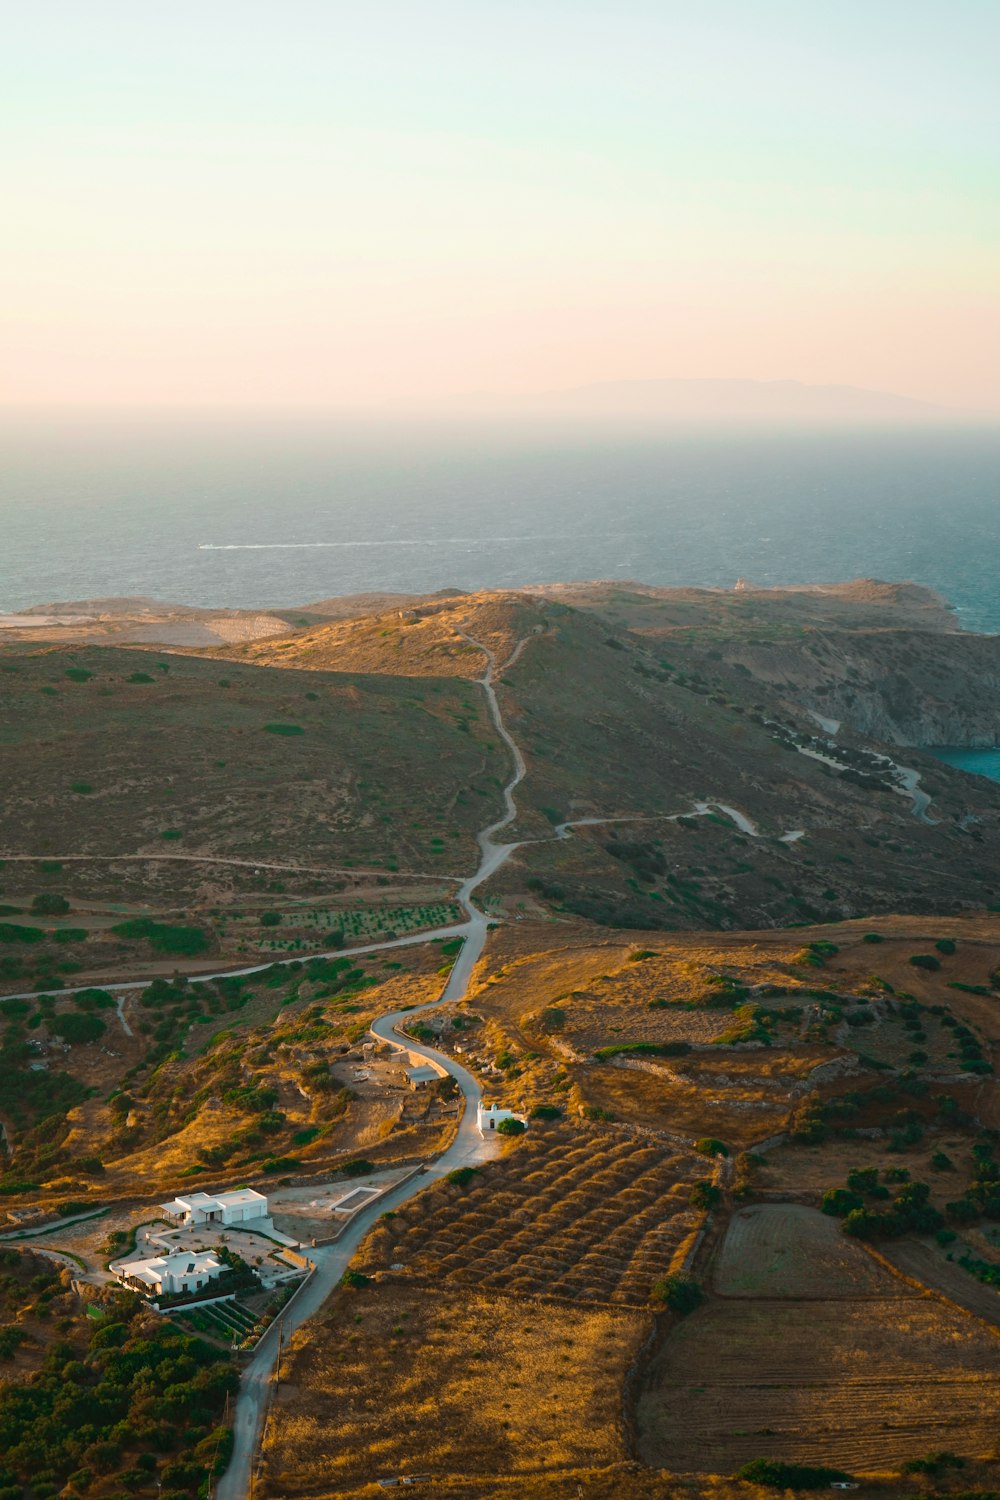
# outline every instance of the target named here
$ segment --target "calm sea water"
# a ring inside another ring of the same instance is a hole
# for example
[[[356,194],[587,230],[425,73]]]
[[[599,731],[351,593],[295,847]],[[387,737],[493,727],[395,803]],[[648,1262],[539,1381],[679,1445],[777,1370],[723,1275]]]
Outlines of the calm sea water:
[[[730,432],[705,433],[589,432],[494,425],[435,427],[401,423],[350,427],[318,421],[118,423],[95,420],[0,423],[0,611],[51,601],[136,593],[199,605],[276,607],[357,591],[518,586],[548,580],[632,578],[658,584],[731,585],[740,574],[760,584],[840,580],[860,575],[921,581],[949,596],[966,628],[1000,633],[1000,592],[996,583],[1000,527],[1000,431],[808,433]]]
[[[1000,782],[1000,748],[972,749],[945,747],[934,747],[932,752],[935,757],[958,769]]]

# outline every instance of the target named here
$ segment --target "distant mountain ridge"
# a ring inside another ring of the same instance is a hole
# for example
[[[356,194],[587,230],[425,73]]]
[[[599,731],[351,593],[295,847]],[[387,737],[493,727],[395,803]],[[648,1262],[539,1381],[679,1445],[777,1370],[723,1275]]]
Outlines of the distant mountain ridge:
[[[813,385],[794,380],[762,381],[739,379],[656,379],[604,382],[573,388],[536,399],[538,403],[569,412],[587,412],[598,415],[686,420],[719,420],[963,422],[988,419],[987,414],[951,408],[892,393],[846,385]]]

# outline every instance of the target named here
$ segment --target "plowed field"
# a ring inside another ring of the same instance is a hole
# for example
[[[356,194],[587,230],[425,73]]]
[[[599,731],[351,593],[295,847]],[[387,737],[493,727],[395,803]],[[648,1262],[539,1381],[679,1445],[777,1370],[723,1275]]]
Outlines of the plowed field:
[[[844,1236],[839,1220],[807,1207],[789,1204],[746,1207],[734,1215],[713,1271],[713,1289],[725,1297],[832,1299],[866,1297],[891,1297],[908,1295],[906,1286],[872,1261],[857,1244]]]
[[[992,1452],[996,1442],[996,1414],[1000,1407],[1000,1342],[976,1321],[932,1299],[896,1297],[877,1301],[712,1301],[680,1324],[655,1362],[639,1406],[640,1454],[647,1463],[679,1470],[729,1472],[757,1455],[862,1470],[885,1469],[933,1450],[948,1449],[967,1457]]]

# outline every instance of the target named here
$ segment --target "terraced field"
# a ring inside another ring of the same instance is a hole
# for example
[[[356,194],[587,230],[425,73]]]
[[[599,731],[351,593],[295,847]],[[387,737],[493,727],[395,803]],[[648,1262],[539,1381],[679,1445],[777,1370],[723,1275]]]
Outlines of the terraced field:
[[[444,1183],[429,1203],[419,1200],[378,1226],[362,1247],[360,1264],[368,1271],[399,1265],[409,1277],[524,1295],[544,1293],[579,1302],[643,1306],[655,1281],[666,1273],[679,1246],[700,1220],[687,1201],[691,1180],[706,1175],[704,1158],[678,1153],[664,1143],[591,1127],[537,1129],[507,1157],[479,1172],[466,1188]]]

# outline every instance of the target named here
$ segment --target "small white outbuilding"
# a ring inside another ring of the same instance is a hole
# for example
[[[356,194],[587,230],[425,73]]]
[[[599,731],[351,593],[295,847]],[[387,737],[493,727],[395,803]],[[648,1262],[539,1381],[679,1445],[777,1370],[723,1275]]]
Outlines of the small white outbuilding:
[[[495,1131],[501,1122],[508,1119],[518,1120],[523,1126],[527,1124],[525,1116],[513,1110],[507,1109],[494,1104],[486,1105],[480,1101],[477,1107],[477,1124],[480,1132],[485,1138],[490,1131]]]

